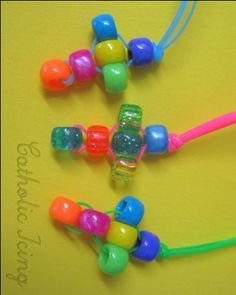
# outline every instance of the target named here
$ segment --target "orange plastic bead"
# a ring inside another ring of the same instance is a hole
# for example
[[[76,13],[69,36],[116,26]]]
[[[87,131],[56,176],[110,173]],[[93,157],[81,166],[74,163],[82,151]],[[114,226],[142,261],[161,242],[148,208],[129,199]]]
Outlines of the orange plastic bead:
[[[87,146],[86,144],[87,151],[90,155],[97,156],[103,156],[107,154],[109,147],[109,136],[110,136],[108,128],[107,128],[103,126],[96,125],[89,127],[87,131]]]
[[[69,79],[72,73],[72,71],[68,64],[64,61],[62,60],[58,60],[54,59],[56,60],[51,60],[46,62],[41,66],[40,73],[40,77],[43,84],[45,88],[51,91],[59,91],[64,89],[68,87],[68,86],[62,83],[63,79],[65,81]]]
[[[72,227],[76,225],[80,216],[82,212],[82,210],[81,206],[66,198],[62,197],[57,197],[53,202],[49,210],[49,215],[55,220],[61,223],[72,226]]]

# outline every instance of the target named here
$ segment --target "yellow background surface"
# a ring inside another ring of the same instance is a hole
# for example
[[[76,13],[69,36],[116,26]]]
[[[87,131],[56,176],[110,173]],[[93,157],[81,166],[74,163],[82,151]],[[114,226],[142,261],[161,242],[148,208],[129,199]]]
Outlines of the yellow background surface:
[[[139,294],[236,294],[236,249],[232,248],[209,254],[146,264],[131,262],[123,274],[116,277],[107,277],[98,271],[96,247],[89,238],[69,235],[60,227],[54,226],[48,216],[48,209],[53,198],[60,193],[74,200],[88,202],[100,211],[112,209],[124,195],[134,195],[144,202],[146,209],[145,217],[140,227],[154,232],[171,247],[177,247],[198,244],[232,237],[236,235],[236,128],[232,127],[207,136],[189,144],[176,154],[151,158],[147,157],[140,163],[134,181],[126,187],[115,187],[110,178],[110,165],[106,159],[94,160],[85,155],[73,156],[60,156],[53,152],[50,143],[50,133],[54,126],[69,126],[80,123],[87,127],[93,124],[101,124],[110,127],[115,123],[121,103],[138,103],[143,109],[143,126],[158,123],[166,125],[170,132],[180,133],[217,116],[235,110],[236,46],[236,5],[232,2],[199,2],[190,25],[178,41],[166,53],[162,63],[143,69],[130,70],[127,91],[122,95],[109,95],[104,92],[102,80],[64,94],[53,95],[45,92],[40,85],[39,68],[44,61],[53,58],[66,59],[72,51],[83,48],[90,48],[92,37],[91,19],[100,13],[109,13],[114,16],[119,33],[127,40],[144,36],[158,42],[176,13],[179,3],[173,2],[6,2],[2,3],[3,27],[2,37],[3,61],[2,72],[3,90],[2,94],[3,118],[3,229],[3,295],[46,295]],[[26,175],[38,181],[25,181],[24,212],[19,221],[19,197],[17,193],[17,183],[26,179]],[[15,280],[21,260],[25,261],[22,279],[26,281],[20,287]],[[39,150],[39,157],[32,156],[27,147],[19,144],[30,144],[32,141]]]

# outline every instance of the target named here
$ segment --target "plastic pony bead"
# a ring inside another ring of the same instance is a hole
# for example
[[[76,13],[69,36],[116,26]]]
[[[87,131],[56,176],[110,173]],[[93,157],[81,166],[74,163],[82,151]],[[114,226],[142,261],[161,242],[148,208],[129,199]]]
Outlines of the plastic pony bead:
[[[118,37],[116,26],[114,20],[112,16],[108,14],[101,14],[93,19],[92,21],[92,25],[95,37],[98,43],[99,42],[109,40],[116,40]]]
[[[81,146],[83,141],[83,137],[82,132],[79,128],[71,127],[58,127],[53,129],[51,137],[51,142],[54,149],[59,150],[70,150],[79,149]]]
[[[81,214],[79,219],[78,222],[78,228],[84,232],[88,234],[92,234],[97,236],[102,237],[106,235],[110,226],[110,218],[106,214],[93,210],[89,209],[85,209]]]
[[[45,88],[50,91],[60,91],[66,89],[68,86],[62,82],[69,80],[72,74],[72,70],[71,68],[65,61],[61,60],[53,59],[54,60],[47,61],[42,65],[40,71],[40,75],[41,81]]]
[[[93,80],[99,72],[103,75],[106,91],[110,93],[122,93],[127,87],[127,69],[131,66],[136,67],[145,66],[155,62],[160,62],[164,55],[165,50],[171,46],[176,41],[186,28],[191,18],[196,6],[196,1],[194,1],[187,17],[178,33],[177,28],[184,16],[186,9],[190,1],[182,1],[175,17],[166,32],[157,44],[151,41],[147,38],[136,38],[127,43],[117,32],[116,24],[112,16],[108,14],[102,14],[93,18],[92,23],[92,27],[94,34],[94,40],[90,50],[84,49],[78,50],[70,54],[68,60],[53,59],[46,62],[42,65],[40,72],[41,81],[45,88],[51,91],[59,91],[73,85],[74,81],[83,82]]]
[[[53,202],[50,208],[49,215],[55,220],[63,224],[67,224],[72,227],[75,226],[81,214],[82,210],[81,206],[76,204],[72,201],[66,198],[62,197],[57,197]]]
[[[69,58],[69,62],[76,78],[80,82],[92,80],[96,75],[96,67],[91,54],[90,51],[86,50],[78,50],[70,55]]]
[[[127,196],[121,200],[116,207],[115,211],[119,212],[120,213],[116,215],[116,220],[123,223],[130,225],[135,227],[136,226],[140,223],[143,217],[144,213],[144,205],[137,199],[131,196]]]
[[[130,56],[131,54],[132,62],[133,66],[143,66],[151,64],[154,60],[154,48],[153,44],[149,39],[145,38],[137,38],[130,41],[128,47],[129,45]]]
[[[72,127],[57,127],[53,129],[51,137],[52,147],[57,150],[70,150],[76,152],[81,152],[85,150],[92,156],[104,156],[109,155],[112,160],[112,179],[118,182],[128,183],[132,178],[136,171],[137,165],[145,154],[156,156],[177,151],[185,144],[197,138],[220,129],[236,124],[236,112],[228,113],[189,130],[179,135],[175,134],[169,134],[166,127],[162,125],[151,125],[141,129],[142,119],[142,109],[136,105],[125,104],[121,106],[118,118],[118,123],[113,126],[110,130],[103,126],[90,126],[87,131],[83,126],[79,125]]]
[[[109,138],[110,134],[108,128],[101,126],[95,125],[97,126],[92,126],[88,128],[87,133],[87,143],[86,148],[88,153],[95,156],[103,156],[107,154],[109,150]]]
[[[179,248],[170,249],[167,245],[161,242],[158,236],[148,231],[139,230],[138,226],[143,217],[144,211],[144,206],[137,198],[128,196],[121,200],[117,205],[115,210],[109,211],[104,213],[93,210],[90,205],[82,202],[75,203],[65,198],[60,197],[55,199],[52,203],[49,210],[51,217],[57,221],[66,225],[67,230],[75,234],[79,234],[87,233],[93,238],[100,250],[98,257],[98,266],[101,271],[108,275],[116,275],[122,273],[127,268],[130,256],[144,262],[150,262],[156,259],[166,259],[172,257],[184,256],[192,254],[199,254],[231,246],[236,246],[236,238],[232,238],[227,240],[206,244]],[[68,204],[70,208],[79,208],[79,214],[74,214],[73,210],[65,211],[66,206],[60,204]],[[66,219],[56,217],[67,215],[67,220],[77,221],[74,226],[65,223]],[[100,241],[100,237],[104,237],[108,241],[104,244]],[[126,223],[117,220],[122,216]],[[83,209],[81,214],[81,205],[90,209]],[[109,214],[113,214],[113,218],[108,217]]]

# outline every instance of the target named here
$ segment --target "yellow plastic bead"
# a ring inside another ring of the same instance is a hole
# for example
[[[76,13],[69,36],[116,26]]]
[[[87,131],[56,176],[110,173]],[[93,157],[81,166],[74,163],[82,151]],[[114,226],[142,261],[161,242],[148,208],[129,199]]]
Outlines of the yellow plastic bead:
[[[136,228],[130,226],[116,221],[112,222],[111,222],[109,230],[107,235],[106,238],[109,243],[116,245],[129,250],[133,248],[137,240],[138,233],[137,232]]]
[[[108,64],[115,63],[124,62],[128,61],[127,60],[128,53],[127,50],[124,46],[120,40],[109,40],[107,41],[99,42],[95,47],[94,51],[94,55],[95,61],[97,66],[102,67]]]

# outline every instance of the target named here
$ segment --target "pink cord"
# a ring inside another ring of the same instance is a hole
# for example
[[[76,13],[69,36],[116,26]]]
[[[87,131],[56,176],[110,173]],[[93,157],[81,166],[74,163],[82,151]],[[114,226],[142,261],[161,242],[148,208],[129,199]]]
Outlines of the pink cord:
[[[144,144],[141,149],[139,153],[139,155],[138,153],[136,160],[137,158],[137,162],[140,162],[142,158],[143,157],[146,150],[146,146],[148,145]]]
[[[85,135],[87,138],[87,130],[84,126],[80,125],[75,125],[72,127],[80,129]],[[84,151],[85,149],[86,151],[86,145],[82,145],[84,146],[81,146],[81,148],[73,150],[75,152],[80,153]]]
[[[72,127],[80,129],[86,136],[87,134],[87,130],[84,126],[77,124],[79,125],[75,125]]]
[[[181,148],[184,144],[188,142],[204,135],[229,126],[236,124],[236,112],[232,112],[221,116],[205,123],[194,128],[184,133],[179,135],[175,134],[169,134],[169,146],[168,148],[169,152],[174,152]]]
[[[115,124],[114,125],[110,130],[109,132],[110,134],[111,135],[116,132],[118,128],[118,124],[117,123]]]
[[[112,147],[109,147],[108,152],[108,154],[112,157],[110,158],[114,161],[116,157],[114,153],[111,148]]]
[[[144,155],[146,150],[147,145],[145,144],[144,144],[141,149],[138,155],[137,156],[136,160],[138,161],[136,162],[140,162]],[[147,131],[143,128],[140,128],[140,130],[143,136],[143,138],[145,138],[146,132]]]

